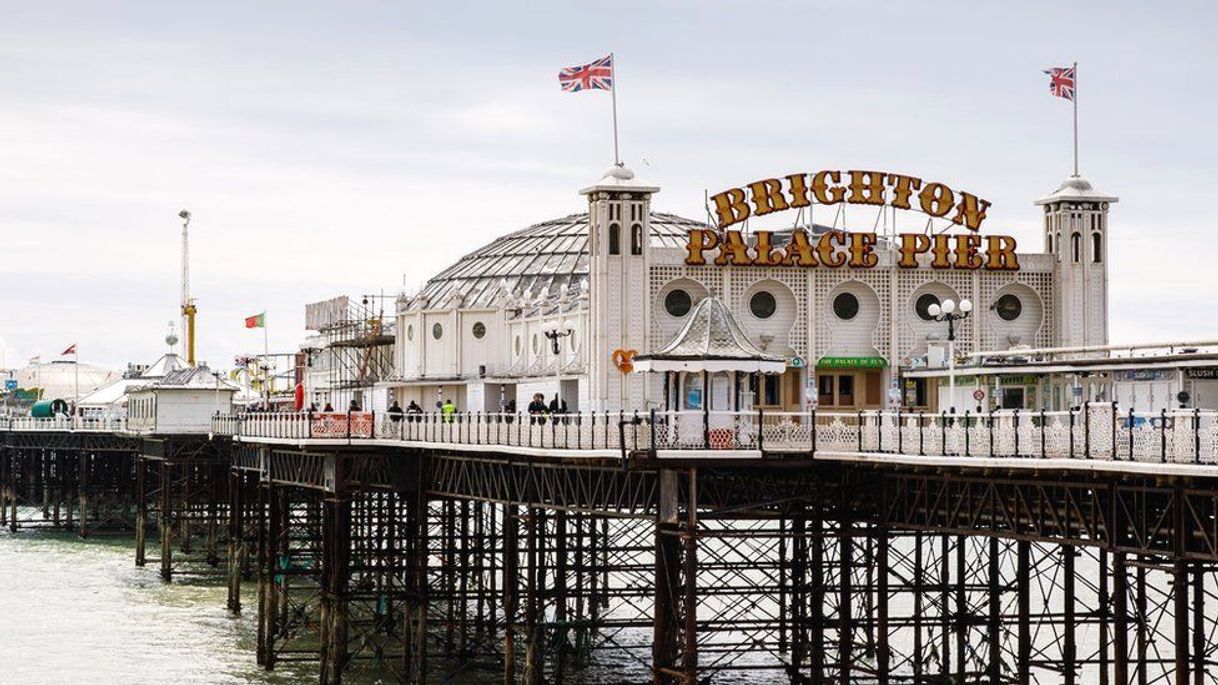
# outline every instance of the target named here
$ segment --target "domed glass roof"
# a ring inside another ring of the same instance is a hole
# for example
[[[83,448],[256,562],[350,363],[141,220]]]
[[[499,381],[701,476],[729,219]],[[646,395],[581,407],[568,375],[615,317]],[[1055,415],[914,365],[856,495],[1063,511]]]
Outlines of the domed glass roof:
[[[553,295],[568,287],[580,287],[588,276],[588,213],[581,213],[537,224],[504,236],[469,254],[427,282],[418,295],[426,300],[428,307],[446,308],[455,294],[461,297],[461,308],[491,307],[502,283],[515,297],[526,293],[535,296],[546,290]],[[705,228],[707,224],[672,215],[652,212],[650,243],[653,248],[679,248],[686,244],[688,230],[696,228]]]

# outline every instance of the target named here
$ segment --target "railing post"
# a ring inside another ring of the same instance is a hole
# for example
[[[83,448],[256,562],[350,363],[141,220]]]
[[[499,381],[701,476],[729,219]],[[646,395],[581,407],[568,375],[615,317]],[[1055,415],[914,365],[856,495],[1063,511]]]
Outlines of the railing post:
[[[948,422],[947,414],[941,412],[940,417],[941,441],[941,448],[942,456],[948,456],[947,428]]]
[[[1195,407],[1193,411],[1194,446],[1194,463],[1200,464],[1200,451],[1201,449],[1199,428],[1200,430],[1200,409]]]
[[[656,452],[656,431],[655,427],[656,421],[656,410],[653,406],[650,410],[650,425],[649,427],[650,437],[651,454],[654,459]],[[579,438],[578,427],[577,427],[577,446]]]
[[[375,410],[371,410],[370,415],[371,424],[370,427],[370,439],[376,439],[376,415]]]
[[[810,411],[811,431],[811,457],[814,458],[817,450],[818,426],[816,418],[816,409],[815,407]]]
[[[991,458],[994,456],[994,418],[993,411],[992,408],[987,416],[988,442],[988,453]]]
[[[917,420],[918,424],[919,444],[919,456],[925,456],[924,447],[924,410],[919,410]]]
[[[1112,459],[1115,461],[1119,460],[1119,455],[1117,447],[1117,422],[1119,418],[1116,402],[1111,402],[1111,441],[1110,448],[1112,452]]]
[[[757,449],[764,454],[764,445],[763,441],[764,437],[764,409],[758,406]]]
[[[971,457],[970,440],[970,427],[969,423],[970,419],[970,412],[966,409],[964,416],[963,431],[964,429],[964,439],[965,457]]]
[[[625,439],[624,420],[621,411],[619,411],[619,418],[618,427],[620,450],[623,471],[628,468],[628,458]],[[606,424],[607,422],[607,411],[606,413]],[[608,441],[608,437],[606,437],[606,444]]]
[[[620,444],[624,453],[626,446],[624,440],[624,429],[621,428],[625,419],[624,418],[624,410],[619,409],[619,437],[621,441]]]
[[[901,410],[898,406],[896,413],[897,452],[897,454],[903,454],[903,424]]]
[[[876,451],[883,453],[883,409],[876,411],[875,415],[877,435],[877,444]]]
[[[1128,425],[1129,441],[1129,461],[1134,461],[1134,410],[1131,403],[1129,411]]]
[[[858,452],[863,453],[863,435],[865,428],[865,421],[863,411],[859,410],[857,416]]]
[[[1046,431],[1047,425],[1045,408],[1041,407],[1040,414],[1041,423],[1040,430],[1041,455],[1042,459],[1047,457],[1047,450]]]
[[[1160,433],[1161,431],[1161,463],[1167,463],[1166,418],[1166,410],[1164,407],[1161,411]]]
[[[1084,402],[1083,412],[1084,426],[1084,459],[1091,459],[1090,440],[1090,410],[1089,412],[1090,399]]]
[[[1013,415],[1014,447],[1014,457],[1020,457],[1019,432],[1019,409],[1015,409]]]
[[[1070,407],[1068,410],[1069,420],[1069,450],[1068,454],[1070,459],[1075,459],[1075,444],[1074,435],[1075,421],[1074,408]]]
[[[638,426],[641,422],[639,418],[638,411],[634,410],[632,426],[634,452],[638,452]]]

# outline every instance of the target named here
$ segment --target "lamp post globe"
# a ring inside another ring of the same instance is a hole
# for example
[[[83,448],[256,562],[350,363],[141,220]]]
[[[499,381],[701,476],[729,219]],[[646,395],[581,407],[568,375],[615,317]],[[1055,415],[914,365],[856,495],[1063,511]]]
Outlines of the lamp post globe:
[[[941,306],[941,311],[945,314],[951,314],[955,311],[956,303],[951,299],[950,298],[943,300]]]
[[[973,303],[968,299],[962,299],[959,305],[960,310],[963,314],[967,314],[971,312],[973,308]]]

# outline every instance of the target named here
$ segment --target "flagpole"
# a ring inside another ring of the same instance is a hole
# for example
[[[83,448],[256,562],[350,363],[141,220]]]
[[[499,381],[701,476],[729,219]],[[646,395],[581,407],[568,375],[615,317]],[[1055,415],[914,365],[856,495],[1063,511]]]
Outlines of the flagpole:
[[[266,319],[266,310],[264,309],[263,315],[264,345],[264,376],[263,380],[264,402],[264,408],[270,410],[269,399],[269,382],[270,374],[269,351],[269,346]]]
[[[615,57],[614,53],[610,52],[610,62],[612,66],[612,83],[611,92],[613,116],[614,154],[615,162],[615,166],[621,166],[619,151],[617,109],[616,100],[617,80]]]
[[[1079,77],[1077,69],[1077,62],[1073,63],[1074,85],[1074,89],[1072,101],[1073,107],[1073,150],[1074,154],[1073,159],[1073,177],[1079,177],[1078,160],[1078,109]]]

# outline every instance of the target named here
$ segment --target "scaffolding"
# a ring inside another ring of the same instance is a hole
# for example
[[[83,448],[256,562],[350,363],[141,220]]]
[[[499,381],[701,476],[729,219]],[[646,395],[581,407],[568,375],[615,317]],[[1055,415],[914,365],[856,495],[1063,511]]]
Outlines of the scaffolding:
[[[304,350],[308,377],[307,388],[315,398],[328,402],[351,399],[363,403],[364,395],[378,383],[390,379],[394,368],[393,360],[395,320],[392,310],[386,316],[385,303],[389,296],[381,295],[364,295],[357,301],[345,295],[306,305],[306,330],[317,332]]]

